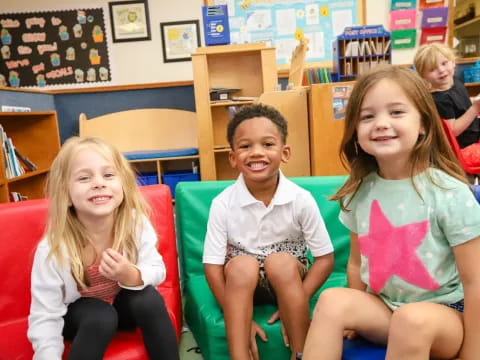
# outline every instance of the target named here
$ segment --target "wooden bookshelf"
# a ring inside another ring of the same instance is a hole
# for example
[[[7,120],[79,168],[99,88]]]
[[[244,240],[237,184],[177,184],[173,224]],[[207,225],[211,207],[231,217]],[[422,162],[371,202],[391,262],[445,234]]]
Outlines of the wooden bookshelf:
[[[3,127],[8,137],[12,138],[13,143],[17,150],[23,155],[28,158],[37,166],[37,170],[27,172],[23,175],[7,179],[6,175],[5,160],[2,152],[0,159],[0,202],[9,202],[9,192],[18,192],[29,199],[36,199],[44,197],[44,193],[45,181],[51,165],[60,148],[60,142],[57,116],[55,111],[37,111],[35,112],[0,112],[0,123]]]
[[[228,160],[228,150],[219,152],[215,150],[220,148],[227,149],[229,145],[226,139],[226,129],[229,119],[228,108],[231,106],[238,107],[252,103],[252,101],[210,101],[210,89],[214,87],[237,88],[241,89],[233,96],[258,97],[263,93],[275,90],[277,82],[277,73],[275,55],[275,49],[271,47],[266,47],[264,43],[252,43],[250,44],[199,47],[192,57],[196,111],[198,117],[199,137],[200,172],[203,180],[234,179],[237,175],[236,171],[231,169]]]

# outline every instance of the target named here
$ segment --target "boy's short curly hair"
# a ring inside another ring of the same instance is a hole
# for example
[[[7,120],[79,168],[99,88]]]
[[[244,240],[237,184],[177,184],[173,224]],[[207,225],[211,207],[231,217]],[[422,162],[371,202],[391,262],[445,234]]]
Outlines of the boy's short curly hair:
[[[233,149],[233,138],[235,134],[236,129],[243,121],[251,119],[257,117],[263,117],[267,118],[273,122],[279,130],[283,143],[285,143],[288,134],[287,121],[279,111],[272,107],[267,105],[261,104],[255,104],[251,105],[242,107],[238,112],[237,111],[231,121],[228,123],[227,132],[227,139],[232,149]]]

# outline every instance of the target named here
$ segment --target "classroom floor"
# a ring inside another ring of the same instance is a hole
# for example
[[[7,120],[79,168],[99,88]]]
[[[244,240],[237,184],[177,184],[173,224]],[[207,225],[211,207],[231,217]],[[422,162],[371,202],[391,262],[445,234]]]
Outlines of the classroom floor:
[[[197,345],[195,340],[192,334],[188,329],[184,328],[181,335],[180,346],[180,360],[204,360],[201,354],[195,352],[195,349],[197,349]]]

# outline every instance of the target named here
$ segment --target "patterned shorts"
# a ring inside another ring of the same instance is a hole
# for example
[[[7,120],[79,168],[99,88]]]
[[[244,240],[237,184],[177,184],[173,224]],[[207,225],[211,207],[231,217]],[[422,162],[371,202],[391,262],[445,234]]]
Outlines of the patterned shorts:
[[[455,303],[451,304],[447,304],[445,305],[456,310],[462,313],[464,312],[464,299],[461,300]]]
[[[269,254],[283,252],[288,253],[295,257],[302,266],[302,280],[305,276],[310,264],[310,260],[305,256],[306,248],[304,242],[292,241],[284,241],[286,242],[277,243],[261,249],[262,255],[257,254],[253,254],[243,249],[229,245],[228,244],[227,253],[225,264],[233,258],[237,256],[245,255],[254,257],[259,262],[259,278],[257,286],[254,293],[254,305],[277,304],[277,301],[275,293],[268,280],[265,270],[264,263]]]

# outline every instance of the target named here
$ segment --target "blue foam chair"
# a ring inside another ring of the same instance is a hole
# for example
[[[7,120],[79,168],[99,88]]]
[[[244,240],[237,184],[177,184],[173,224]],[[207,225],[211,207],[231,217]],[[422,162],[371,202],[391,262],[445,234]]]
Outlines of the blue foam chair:
[[[345,339],[343,349],[342,360],[384,360],[386,355],[386,349],[384,346],[376,345],[363,339],[359,338],[357,339],[349,340]]]

